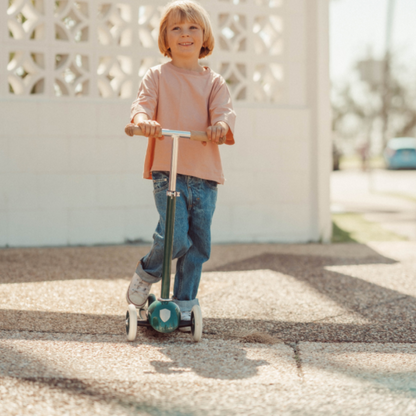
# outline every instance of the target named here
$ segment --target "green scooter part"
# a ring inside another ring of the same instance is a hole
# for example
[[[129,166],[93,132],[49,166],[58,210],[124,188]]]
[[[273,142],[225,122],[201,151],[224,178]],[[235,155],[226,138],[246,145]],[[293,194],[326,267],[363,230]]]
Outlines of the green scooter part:
[[[147,302],[147,306],[144,306],[140,308],[138,314],[141,319],[147,319],[147,312],[150,305],[157,300],[155,295],[154,294],[150,294],[148,297]]]
[[[149,308],[151,304],[157,300],[155,295],[154,294],[150,294],[148,297],[147,302],[148,302],[148,306]]]
[[[176,197],[174,196],[167,196],[166,222],[165,229],[165,235],[164,252],[162,276],[162,282],[161,299],[150,304],[148,310],[148,320],[151,326],[157,331],[163,333],[167,333],[175,331],[178,327],[181,319],[181,314],[179,306],[169,300],[170,284],[171,263],[173,248],[174,224],[175,217]]]
[[[148,313],[148,318],[149,322],[154,329],[159,332],[164,333],[169,333],[174,331],[178,328],[181,316],[180,307],[173,302],[169,301],[155,301],[149,306]]]

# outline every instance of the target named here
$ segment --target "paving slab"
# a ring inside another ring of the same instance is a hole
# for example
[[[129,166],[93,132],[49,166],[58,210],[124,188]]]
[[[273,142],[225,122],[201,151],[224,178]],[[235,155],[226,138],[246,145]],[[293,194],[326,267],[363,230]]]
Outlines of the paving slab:
[[[373,344],[351,343],[330,344],[326,343],[310,343],[299,343],[297,350],[302,370],[302,377],[305,384],[317,389],[320,384],[327,392],[330,385],[331,396],[338,391],[344,391],[349,400],[344,402],[348,407],[342,414],[395,414],[411,414],[416,411],[416,344],[411,344],[371,343]],[[361,410],[357,413],[358,407],[354,406],[354,400],[358,404],[352,392],[356,392],[362,401]],[[364,400],[364,396],[367,391],[369,395]]]
[[[200,344],[191,343],[185,339],[143,340],[128,344],[122,336],[87,335],[2,331],[0,337],[2,352],[0,363],[0,410],[2,414],[19,415],[80,415],[84,414],[123,415],[224,415],[228,414],[267,415],[410,415],[416,410],[416,346],[407,344],[342,344],[298,343],[294,350],[286,344],[264,345],[228,341],[208,340]]]
[[[355,386],[360,382],[370,386],[378,386],[392,390],[403,391],[407,390],[416,397],[416,345],[409,343],[400,344],[394,343],[341,343],[337,344],[300,342],[297,347],[302,367],[302,375],[305,382],[309,383],[319,378],[323,381],[328,382],[332,385]]]
[[[23,385],[36,380],[45,388],[51,386],[60,386],[61,393],[73,393],[76,385],[82,391],[81,398],[87,399],[88,393],[92,402],[95,395],[103,396],[100,390],[109,392],[108,402],[110,408],[118,401],[133,402],[139,410],[153,414],[159,408],[163,414],[169,414],[170,407],[180,414],[212,414],[233,412],[242,406],[248,409],[262,396],[283,388],[288,388],[300,382],[293,349],[285,344],[266,345],[243,343],[235,341],[206,340],[196,344],[183,334],[181,338],[164,337],[160,339],[143,337],[132,343],[128,343],[124,336],[99,336],[66,334],[49,334],[32,332],[2,331],[0,335],[0,346],[2,353],[0,360],[0,380],[21,379]],[[254,414],[260,414],[258,408]],[[5,404],[0,405],[0,411]]]

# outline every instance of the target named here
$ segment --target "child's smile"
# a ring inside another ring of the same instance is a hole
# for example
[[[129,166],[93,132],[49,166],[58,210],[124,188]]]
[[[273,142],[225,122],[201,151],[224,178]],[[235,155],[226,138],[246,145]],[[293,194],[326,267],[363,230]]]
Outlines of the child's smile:
[[[193,59],[197,60],[203,45],[203,30],[198,24],[187,21],[179,23],[175,22],[169,22],[167,33],[167,43],[170,49],[173,59],[187,59],[185,60]]]

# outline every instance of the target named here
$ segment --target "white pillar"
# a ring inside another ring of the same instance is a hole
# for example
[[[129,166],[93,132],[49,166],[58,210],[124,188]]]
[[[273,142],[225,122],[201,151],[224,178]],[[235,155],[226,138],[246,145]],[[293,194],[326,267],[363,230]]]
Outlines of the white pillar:
[[[312,217],[310,222],[312,239],[324,242],[330,242],[332,230],[330,211],[330,203],[329,182],[332,160],[331,124],[330,88],[329,65],[329,0],[309,0],[305,2],[307,8],[308,42],[307,50],[309,67],[307,73],[307,98],[311,113],[311,172],[310,181],[311,213]]]

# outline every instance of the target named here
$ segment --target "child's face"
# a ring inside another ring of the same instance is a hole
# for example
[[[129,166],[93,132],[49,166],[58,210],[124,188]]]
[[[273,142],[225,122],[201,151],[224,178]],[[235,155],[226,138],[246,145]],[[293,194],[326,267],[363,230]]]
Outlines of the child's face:
[[[198,24],[187,21],[184,21],[180,23],[173,21],[169,16],[167,28],[167,43],[173,58],[181,58],[188,59],[193,58],[198,59],[203,43],[203,29]]]

